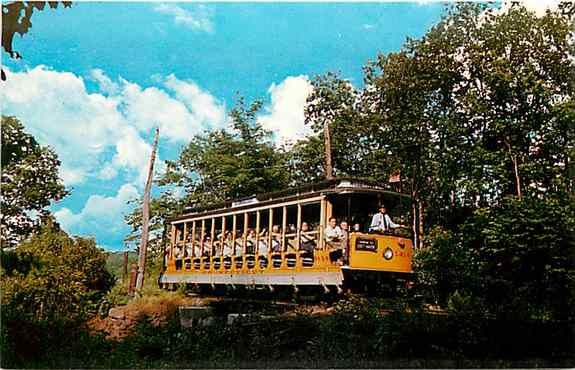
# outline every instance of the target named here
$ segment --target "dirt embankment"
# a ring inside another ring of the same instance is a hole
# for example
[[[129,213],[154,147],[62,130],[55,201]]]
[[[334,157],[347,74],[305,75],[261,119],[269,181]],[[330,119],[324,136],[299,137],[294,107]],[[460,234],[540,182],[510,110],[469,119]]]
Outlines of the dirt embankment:
[[[88,323],[90,330],[95,333],[99,332],[105,334],[107,339],[114,340],[121,340],[131,334],[139,322],[146,319],[150,320],[151,324],[155,326],[160,326],[166,324],[170,317],[172,317],[179,306],[202,306],[209,305],[210,301],[205,299],[176,296],[164,296],[160,297],[147,297],[135,299],[126,305],[113,307],[109,311],[107,316],[103,318],[98,316],[91,319]]]
[[[111,308],[106,317],[95,317],[88,322],[88,326],[93,333],[104,333],[107,339],[119,341],[132,334],[138,323],[144,320],[149,320],[151,324],[157,327],[166,324],[175,314],[179,307],[197,308],[206,307],[208,315],[213,315],[215,309],[219,316],[226,318],[229,323],[234,319],[226,316],[229,314],[234,317],[255,314],[263,317],[278,316],[294,316],[303,314],[314,316],[333,315],[334,307],[327,304],[300,304],[281,302],[268,302],[245,300],[227,299],[220,297],[184,297],[180,295],[167,294],[162,296],[145,297],[133,300],[126,305],[118,306]],[[185,326],[194,322],[197,314],[205,311],[201,310],[196,312],[187,312],[193,315],[186,322],[186,317],[180,317],[181,324]]]

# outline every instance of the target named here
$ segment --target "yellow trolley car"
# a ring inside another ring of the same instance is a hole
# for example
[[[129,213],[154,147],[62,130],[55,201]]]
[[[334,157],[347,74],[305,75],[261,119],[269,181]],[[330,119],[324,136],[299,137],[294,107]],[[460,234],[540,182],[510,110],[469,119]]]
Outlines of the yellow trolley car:
[[[385,201],[395,218],[398,211],[410,209],[410,199],[406,195],[390,191],[367,181],[355,179],[335,179],[284,191],[259,195],[254,197],[224,203],[201,209],[189,209],[186,213],[169,220],[171,243],[166,251],[165,268],[159,279],[160,285],[167,286],[178,284],[216,285],[285,286],[320,286],[327,290],[332,287],[340,291],[343,285],[366,275],[397,276],[405,277],[411,273],[412,265],[413,245],[407,229],[400,233],[380,234],[368,232],[369,224],[380,203]],[[332,216],[339,220],[346,220],[351,227],[355,226],[339,244],[326,241],[325,229]]]

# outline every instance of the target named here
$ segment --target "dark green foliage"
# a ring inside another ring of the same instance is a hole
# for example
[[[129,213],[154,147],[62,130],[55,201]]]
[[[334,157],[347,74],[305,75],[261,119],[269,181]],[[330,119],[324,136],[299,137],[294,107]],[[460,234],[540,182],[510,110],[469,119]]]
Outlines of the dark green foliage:
[[[567,366],[575,360],[572,354],[573,334],[567,326],[546,322],[509,320],[505,321],[477,320],[474,316],[461,314],[455,317],[416,311],[408,314],[396,311],[387,311],[377,302],[352,297],[338,303],[336,311],[333,315],[323,316],[296,315],[263,319],[254,314],[237,320],[231,325],[225,325],[224,318],[210,326],[188,329],[180,327],[177,316],[162,327],[156,327],[146,321],[140,323],[135,333],[121,342],[108,342],[98,336],[88,336],[82,328],[65,328],[57,332],[65,337],[49,337],[54,341],[38,343],[47,350],[33,361],[18,362],[20,366],[51,368],[188,368],[289,367],[320,368],[335,367],[507,367],[525,364],[544,366]],[[529,348],[529,358],[525,357],[525,348]],[[523,360],[534,362],[517,362]]]
[[[517,318],[518,315],[543,319],[574,319],[575,285],[575,203],[572,197],[560,198],[555,197],[535,198],[529,197],[522,200],[511,198],[498,207],[478,211],[472,225],[479,235],[480,249],[481,272],[485,279],[485,298],[498,314]]]
[[[573,318],[574,264],[573,239],[573,151],[575,147],[575,135],[572,74],[572,14],[548,12],[544,17],[537,17],[519,5],[499,15],[480,4],[457,4],[421,39],[408,41],[400,52],[380,56],[365,68],[366,87],[361,94],[360,118],[381,144],[382,165],[389,172],[399,169],[416,202],[423,204],[426,247],[416,253],[415,264],[416,278],[414,295],[425,302],[438,305],[455,314],[475,315],[482,312],[483,317],[565,320]]]
[[[575,286],[575,203],[571,196],[549,196],[543,198],[533,197],[505,199],[500,206],[480,209],[456,233],[438,229],[429,234],[430,246],[417,251],[415,259],[416,289],[430,301],[460,311],[483,311],[483,317],[514,318],[552,320],[573,320],[573,309]]]
[[[2,193],[0,197],[1,205],[1,244],[3,248],[13,246],[32,232],[37,225],[31,216],[35,213],[44,213],[51,202],[59,200],[68,194],[58,174],[58,170],[60,163],[55,152],[51,148],[40,145],[33,136],[26,133],[22,124],[14,117],[8,117],[2,116],[1,142],[2,146],[2,172],[1,181]]]
[[[92,308],[113,283],[113,277],[105,270],[105,254],[97,248],[93,239],[72,238],[58,228],[51,220],[47,220],[38,232],[24,242],[13,252],[3,252],[13,256],[9,258],[3,258],[3,264],[2,295],[3,308],[16,310],[20,315],[41,320],[75,320],[80,318]],[[8,263],[15,259],[18,263]]]
[[[52,344],[59,343],[74,328],[82,324],[87,315],[96,311],[100,300],[113,283],[113,277],[105,270],[105,254],[97,248],[93,239],[72,238],[58,229],[57,225],[50,219],[46,219],[40,230],[18,246],[15,251],[2,251],[2,278],[1,282],[2,318],[2,367],[15,366],[21,363],[37,359],[41,356],[57,350]]]
[[[366,67],[366,87],[363,95],[366,122],[379,137],[384,153],[395,160],[394,164],[411,185],[413,195],[425,202],[438,222],[446,222],[450,213],[459,207],[495,205],[506,195],[554,191],[573,187],[573,182],[567,172],[575,142],[575,127],[573,123],[573,84],[569,84],[573,69],[569,56],[572,51],[570,40],[571,23],[569,18],[551,13],[539,18],[518,6],[501,15],[495,15],[484,6],[476,4],[457,4],[421,40],[408,40],[402,51],[380,56]]]
[[[289,153],[293,166],[291,169],[294,184],[298,185],[307,184],[320,181],[325,179],[325,167],[324,142],[323,133],[316,136],[311,136],[294,144]],[[337,160],[336,162],[336,173],[340,172]]]
[[[410,292],[410,294],[421,294],[426,302],[446,306],[451,295],[457,292],[464,295],[477,292],[484,278],[480,275],[477,253],[461,242],[461,236],[438,227],[430,231],[428,238],[430,246],[416,251],[414,259],[415,285],[416,292]]]
[[[332,153],[332,165],[335,176],[344,177],[348,176],[365,178],[381,182],[385,186],[390,174],[395,171],[394,162],[382,148],[385,144],[369,116],[365,114],[366,107],[362,107],[364,91],[358,90],[352,86],[350,82],[343,79],[336,73],[329,72],[323,75],[317,76],[311,81],[313,88],[312,94],[308,97],[305,109],[306,124],[310,125],[314,134],[296,143],[290,152],[294,165],[293,182],[300,184],[312,182],[324,179],[325,173],[325,158],[324,123],[328,123],[330,132]]]

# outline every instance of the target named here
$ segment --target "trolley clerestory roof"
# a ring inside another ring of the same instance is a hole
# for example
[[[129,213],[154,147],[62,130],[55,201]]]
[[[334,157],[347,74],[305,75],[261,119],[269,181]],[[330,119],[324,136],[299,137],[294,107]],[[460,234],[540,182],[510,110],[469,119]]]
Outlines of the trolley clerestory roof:
[[[304,201],[319,196],[334,194],[359,193],[373,193],[399,197],[408,200],[411,198],[409,195],[388,190],[383,187],[379,183],[365,179],[344,177],[346,178],[336,178],[279,191],[259,194],[254,196],[232,200],[228,200],[203,207],[190,207],[186,208],[183,214],[169,219],[168,222],[172,223],[188,219],[220,214],[220,213],[235,212],[270,206],[281,203],[300,200]]]

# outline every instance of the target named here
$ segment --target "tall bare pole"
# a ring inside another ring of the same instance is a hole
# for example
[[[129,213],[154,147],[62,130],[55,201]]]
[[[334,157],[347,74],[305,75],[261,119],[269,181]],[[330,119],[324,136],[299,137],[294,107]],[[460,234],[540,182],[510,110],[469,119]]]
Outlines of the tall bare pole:
[[[159,128],[156,127],[153,147],[149,163],[148,171],[148,175],[145,187],[142,211],[142,230],[138,264],[138,273],[136,283],[136,291],[140,291],[143,286],[145,270],[145,266],[147,251],[147,247],[149,231],[148,229],[149,219],[149,202],[151,187],[153,176],[153,169],[157,148],[159,136]]]
[[[514,170],[516,189],[516,194],[519,199],[523,198],[522,197],[521,186],[521,177],[520,179],[518,164],[517,155],[512,152],[511,144],[509,142],[506,137],[504,141],[507,147],[513,164]]]
[[[125,251],[123,254],[122,276],[122,278],[124,282],[127,278],[128,274],[128,264],[129,260],[128,251]]]
[[[329,126],[329,119],[324,119],[323,127],[324,135],[325,157],[325,175],[328,180],[333,178],[332,154],[331,145],[331,138]]]

